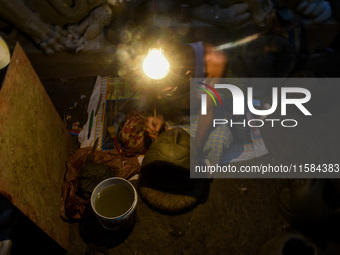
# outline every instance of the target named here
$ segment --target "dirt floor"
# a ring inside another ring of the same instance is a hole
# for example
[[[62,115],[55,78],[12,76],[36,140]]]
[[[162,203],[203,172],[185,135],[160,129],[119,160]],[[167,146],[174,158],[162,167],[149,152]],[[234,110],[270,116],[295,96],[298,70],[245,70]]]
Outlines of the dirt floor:
[[[192,209],[180,214],[172,215],[159,212],[148,206],[143,200],[139,198],[133,227],[125,231],[115,232],[104,230],[93,216],[78,222],[72,222],[70,229],[69,250],[65,252],[33,224],[18,212],[18,218],[14,224],[12,239],[13,245],[11,254],[86,254],[124,254],[226,254],[249,255],[259,254],[260,248],[271,238],[288,233],[299,233],[296,228],[287,221],[280,211],[280,194],[282,189],[289,184],[291,180],[285,179],[214,179],[209,182],[204,195]],[[289,116],[299,119],[305,128],[287,131],[280,127],[271,128],[265,127],[261,129],[269,154],[253,160],[240,163],[233,163],[237,166],[267,164],[277,165],[295,163],[339,163],[339,152],[338,117],[340,103],[338,99],[340,87],[322,88],[313,87],[311,93],[317,97],[316,103],[310,106],[313,113],[313,120],[307,120],[296,112],[290,112]],[[73,120],[79,120],[84,123],[87,119],[86,110],[86,104],[91,94],[94,83],[95,77],[80,79],[58,80],[47,79],[42,81],[61,118],[70,115],[72,119],[66,120],[66,124],[69,129]],[[337,51],[333,56],[321,57],[309,62],[302,67],[317,70],[318,75],[332,77],[340,77],[340,56]],[[333,241],[319,239],[314,242],[322,244],[320,249],[328,252],[323,254],[340,254],[340,245]],[[73,136],[75,150],[77,147],[77,137]],[[77,110],[69,109],[78,101]],[[282,254],[273,252],[268,254]],[[308,232],[303,234],[308,237]],[[317,140],[322,138],[323,142]]]

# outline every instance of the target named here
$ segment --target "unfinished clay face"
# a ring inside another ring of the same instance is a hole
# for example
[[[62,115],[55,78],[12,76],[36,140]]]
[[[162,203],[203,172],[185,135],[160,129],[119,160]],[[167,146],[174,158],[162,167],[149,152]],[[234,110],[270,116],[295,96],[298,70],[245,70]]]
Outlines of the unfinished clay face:
[[[210,1],[206,1],[206,3],[199,5],[192,6],[188,9],[189,17],[198,20],[206,22],[218,27],[226,29],[233,29],[242,27],[246,25],[254,24],[258,26],[264,26],[270,22],[273,9],[273,4],[271,0],[212,0]]]
[[[43,51],[46,54],[52,54],[56,52],[65,50],[67,48],[77,51],[89,40],[94,39],[103,33],[103,28],[109,25],[113,18],[113,14],[112,9],[115,5],[117,1],[96,0],[66,0],[62,1],[58,0],[52,0],[44,1],[40,0],[36,1],[13,0],[9,1],[5,0],[0,0],[0,15],[2,19],[20,31],[35,42]],[[123,4],[127,1],[123,1],[119,4]]]
[[[236,0],[219,0],[219,6],[222,8],[226,8],[238,3],[245,3],[249,5],[248,10],[251,14],[252,21],[256,24],[259,25],[263,25],[273,9],[273,4],[271,0],[240,0],[242,1]]]
[[[252,19],[255,24],[260,25],[264,25],[267,18],[269,18],[269,16],[271,13],[273,9],[273,4],[271,0],[244,0],[244,2],[249,4],[249,9],[252,15]]]

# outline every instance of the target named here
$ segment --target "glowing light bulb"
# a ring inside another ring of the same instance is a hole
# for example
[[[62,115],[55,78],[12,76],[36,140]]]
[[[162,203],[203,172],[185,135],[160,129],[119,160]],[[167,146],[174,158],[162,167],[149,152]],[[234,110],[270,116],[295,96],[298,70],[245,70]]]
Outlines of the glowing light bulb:
[[[149,49],[149,52],[143,63],[143,70],[146,75],[152,79],[153,79],[157,80],[162,79],[167,76],[170,70],[170,65],[166,58],[163,56],[162,51],[161,49],[157,49],[153,48],[155,49]]]

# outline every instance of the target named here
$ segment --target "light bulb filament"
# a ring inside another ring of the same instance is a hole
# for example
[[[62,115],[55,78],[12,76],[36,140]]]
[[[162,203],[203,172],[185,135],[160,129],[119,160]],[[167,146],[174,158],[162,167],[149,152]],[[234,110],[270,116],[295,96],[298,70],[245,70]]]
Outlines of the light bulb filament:
[[[169,63],[162,53],[161,49],[152,48],[154,49],[149,49],[149,52],[143,63],[143,70],[146,75],[152,79],[153,79],[157,80],[162,79],[167,76],[170,70],[170,65]]]

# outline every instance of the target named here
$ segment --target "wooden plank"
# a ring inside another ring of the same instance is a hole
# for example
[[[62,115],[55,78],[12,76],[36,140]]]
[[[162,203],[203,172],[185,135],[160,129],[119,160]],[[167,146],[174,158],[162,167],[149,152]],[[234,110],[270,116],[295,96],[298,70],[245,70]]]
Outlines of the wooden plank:
[[[71,137],[64,125],[27,57],[19,44],[17,43],[0,93],[0,192],[31,220],[66,250],[68,249],[69,223],[63,221],[60,216],[60,209],[61,192],[65,171],[65,162],[70,155],[71,145]]]

